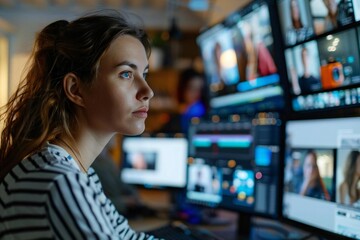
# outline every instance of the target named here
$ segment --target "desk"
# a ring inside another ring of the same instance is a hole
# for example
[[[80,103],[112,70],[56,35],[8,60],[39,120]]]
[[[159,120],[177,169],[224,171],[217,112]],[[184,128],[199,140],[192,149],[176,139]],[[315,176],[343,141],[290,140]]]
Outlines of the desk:
[[[209,231],[220,237],[225,240],[278,240],[285,239],[282,234],[278,230],[277,232],[276,227],[282,228],[286,231],[299,234],[299,239],[310,234],[306,232],[285,224],[280,223],[274,220],[272,220],[254,217],[252,221],[257,225],[262,226],[270,226],[270,227],[258,228],[253,226],[250,235],[246,237],[238,235],[237,226],[237,220],[239,214],[223,210],[218,210],[218,217],[225,218],[229,219],[229,223],[224,225],[190,225],[186,223],[185,224],[191,227],[198,227]],[[131,219],[130,218],[129,223],[132,228],[138,231],[147,231],[168,224],[170,221],[170,219],[163,217],[143,217],[145,218]],[[306,239],[309,240],[319,240],[319,238],[315,236],[312,236]],[[275,228],[271,228],[273,225]]]
[[[255,217],[252,218],[252,222],[256,225],[263,226],[274,226],[274,228],[269,227],[263,228],[252,227],[251,235],[247,237],[238,236],[238,219],[239,215],[238,213],[224,210],[216,210],[217,218],[224,219],[228,219],[227,224],[219,225],[191,225],[184,223],[185,224],[192,227],[197,227],[205,229],[226,240],[257,240],[282,239],[280,233],[275,228],[282,228],[286,231],[298,233],[302,236],[310,234],[296,228],[273,220]],[[167,224],[171,221],[167,212],[172,207],[170,194],[165,191],[158,191],[142,189],[139,193],[144,204],[154,209],[158,209],[160,213],[158,216],[146,217],[142,217],[134,219],[129,219],[129,224],[135,231],[146,231],[160,227]],[[318,240],[318,237],[310,237],[306,240]]]

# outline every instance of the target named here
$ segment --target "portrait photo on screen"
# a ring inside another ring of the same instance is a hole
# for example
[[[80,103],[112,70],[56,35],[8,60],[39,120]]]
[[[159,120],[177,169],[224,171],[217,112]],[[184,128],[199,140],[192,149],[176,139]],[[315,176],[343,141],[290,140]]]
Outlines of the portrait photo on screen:
[[[263,5],[255,11],[251,13],[246,15],[238,22],[237,26],[240,31],[243,41],[243,47],[245,51],[246,58],[245,79],[248,80],[253,80],[260,77],[269,75],[273,74],[277,72],[277,68],[274,61],[273,54],[273,41],[271,29],[270,20],[268,9],[266,5]]]
[[[360,70],[359,66],[360,62],[359,58],[359,50],[357,42],[356,29],[350,29],[348,30],[327,36],[318,40],[318,45],[321,68],[321,80],[323,89],[332,89],[356,84],[360,83]]]
[[[320,76],[320,67],[319,54],[318,47],[316,41],[311,41],[306,43],[287,50],[285,52],[286,61],[289,80],[292,88],[291,91],[294,95],[305,94],[321,90],[322,86]]]
[[[206,76],[208,80],[209,87],[212,94],[216,95],[220,95],[224,94],[229,91],[236,91],[236,85],[240,80],[237,64],[237,60],[232,39],[232,33],[231,29],[223,27],[220,23],[219,25],[215,26],[199,38],[199,44],[201,47],[201,53],[203,58]]]
[[[187,185],[188,191],[192,191],[197,192],[217,195],[221,195],[221,172],[217,167],[206,164],[204,159],[200,158],[196,158],[194,164],[191,164],[188,169],[188,183]]]
[[[338,28],[355,22],[354,5],[353,0],[310,0],[310,7],[313,20],[314,30],[317,35],[331,31]]]
[[[336,202],[342,204],[350,206],[357,208],[360,208],[360,147],[355,149],[339,149],[337,155],[337,162],[336,183],[337,191]]]
[[[312,20],[310,10],[310,6],[308,1],[298,0],[278,0],[279,15],[283,33],[285,45],[289,46],[306,40],[314,35]]]
[[[334,177],[333,175],[334,167],[334,149],[291,149],[287,157],[284,180],[284,187],[286,191],[298,194],[303,196],[321,199],[331,201],[334,195],[333,181]]]
[[[139,151],[135,152],[125,152],[125,163],[124,168],[133,168],[139,170],[155,170],[156,168],[156,158],[157,160],[156,152],[142,152]]]

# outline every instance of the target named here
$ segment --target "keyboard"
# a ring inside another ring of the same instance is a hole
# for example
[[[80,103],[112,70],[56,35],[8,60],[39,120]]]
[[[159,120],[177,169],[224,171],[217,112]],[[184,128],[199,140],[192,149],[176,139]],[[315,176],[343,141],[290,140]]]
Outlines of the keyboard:
[[[223,240],[223,239],[204,229],[192,228],[189,227],[179,222],[175,222],[168,224],[152,230],[145,232],[152,235],[158,238],[169,240]]]

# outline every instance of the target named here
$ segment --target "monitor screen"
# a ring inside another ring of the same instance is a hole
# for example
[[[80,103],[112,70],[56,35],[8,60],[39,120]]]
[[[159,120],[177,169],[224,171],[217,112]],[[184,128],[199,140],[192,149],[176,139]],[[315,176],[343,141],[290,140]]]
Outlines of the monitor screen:
[[[283,34],[284,41],[286,46],[290,46],[307,40],[317,35],[325,34],[351,24],[360,19],[360,8],[358,0],[312,0],[308,1],[296,0],[278,0],[279,16]]]
[[[310,6],[309,1],[297,0],[278,0],[279,16],[284,39],[285,45],[292,45],[297,43],[302,42],[312,37],[314,34],[312,19],[310,11]]]
[[[261,215],[275,217],[278,213],[278,191],[280,164],[281,121],[277,113],[260,113],[253,117],[231,116],[231,121],[205,121],[192,125],[189,132],[189,153],[186,195],[187,202],[213,207],[217,207]]]
[[[275,53],[276,47],[274,43],[270,13],[269,8],[273,6],[266,1],[253,1],[252,3],[229,16],[223,21],[203,31],[197,38],[197,42],[201,50],[203,60],[209,95],[209,106],[216,114],[253,111],[267,111],[270,109],[280,109],[283,105],[282,96],[283,92],[280,86],[280,79],[276,62]]]
[[[359,189],[360,169],[360,117],[321,119],[311,120],[291,120],[286,123],[286,140],[284,179],[283,204],[282,211],[284,218],[331,233],[353,238],[360,239],[359,217],[360,213],[360,193]]]
[[[357,12],[356,5],[358,0],[309,0],[311,15],[313,20],[313,24],[315,32],[317,35],[329,32],[333,30],[350,24],[355,22],[355,8]]]
[[[288,11],[281,11],[280,18],[285,45],[285,54],[287,73],[290,88],[288,92],[290,93],[292,110],[296,112],[305,111],[314,111],[332,108],[345,108],[356,107],[360,105],[360,56],[359,51],[360,41],[359,36],[360,22],[356,22],[359,10],[356,7],[358,1],[347,0],[343,1],[331,0],[333,1],[313,0],[309,1],[289,0],[282,0],[277,2],[280,9],[287,7]],[[325,26],[329,20],[328,12],[328,8],[335,9],[337,16],[334,21],[335,27]]]
[[[124,182],[130,184],[141,185],[150,188],[181,188],[185,187],[186,181],[186,168],[188,148],[188,143],[186,138],[182,137],[146,137],[139,136],[135,137],[124,137],[122,144],[123,155],[121,177]]]

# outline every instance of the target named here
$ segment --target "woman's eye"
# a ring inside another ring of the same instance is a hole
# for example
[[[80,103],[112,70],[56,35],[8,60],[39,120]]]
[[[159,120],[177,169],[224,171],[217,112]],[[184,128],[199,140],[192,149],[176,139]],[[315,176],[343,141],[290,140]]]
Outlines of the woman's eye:
[[[132,72],[128,71],[124,71],[126,72],[121,72],[120,75],[121,78],[123,78],[127,79],[132,78]]]
[[[148,72],[144,73],[143,74],[143,79],[145,79],[146,80],[148,76]]]

